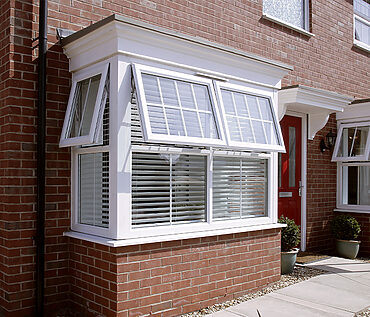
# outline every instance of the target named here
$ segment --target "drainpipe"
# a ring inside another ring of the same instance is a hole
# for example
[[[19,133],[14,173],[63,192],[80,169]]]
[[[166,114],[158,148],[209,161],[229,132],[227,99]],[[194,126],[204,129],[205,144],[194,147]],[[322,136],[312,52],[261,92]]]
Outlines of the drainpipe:
[[[38,86],[37,133],[37,198],[36,207],[37,213],[36,236],[36,310],[36,316],[40,317],[44,317],[44,273],[45,265],[44,261],[45,255],[45,233],[44,229],[45,219],[45,143],[46,109],[46,62],[47,40],[47,0],[40,0],[39,5],[39,13],[38,62]]]

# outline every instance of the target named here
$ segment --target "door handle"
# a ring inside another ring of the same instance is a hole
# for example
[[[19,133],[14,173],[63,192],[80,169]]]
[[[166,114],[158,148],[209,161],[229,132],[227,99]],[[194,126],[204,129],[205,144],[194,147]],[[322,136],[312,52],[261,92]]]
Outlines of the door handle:
[[[302,196],[302,187],[303,189],[302,181],[299,181],[299,193],[298,191],[299,196]]]

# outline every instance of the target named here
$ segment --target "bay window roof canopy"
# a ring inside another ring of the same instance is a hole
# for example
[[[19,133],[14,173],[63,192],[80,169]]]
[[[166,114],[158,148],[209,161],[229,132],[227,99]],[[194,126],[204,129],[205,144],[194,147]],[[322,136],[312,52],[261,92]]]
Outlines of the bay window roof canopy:
[[[71,227],[74,233],[89,235],[86,239],[97,242],[96,237],[103,237],[99,242],[114,246],[206,236],[217,234],[242,232],[281,227],[277,222],[277,155],[271,153],[285,150],[277,115],[277,99],[282,79],[292,68],[288,65],[204,40],[119,16],[113,15],[82,30],[61,39],[64,51],[69,60],[69,67],[72,74],[72,86],[59,146],[72,146],[72,189],[71,198],[72,222]]]

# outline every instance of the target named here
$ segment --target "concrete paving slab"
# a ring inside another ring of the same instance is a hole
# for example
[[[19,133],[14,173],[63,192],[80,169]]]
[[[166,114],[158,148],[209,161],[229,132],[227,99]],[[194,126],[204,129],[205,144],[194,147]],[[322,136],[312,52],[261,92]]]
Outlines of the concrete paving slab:
[[[269,294],[262,297],[228,308],[227,311],[235,313],[239,316],[258,317],[257,309],[262,317],[274,317],[278,316],[291,317],[310,317],[314,316],[331,317],[349,317],[354,315],[352,313],[322,306],[305,301],[302,301],[290,298],[286,296],[274,294]],[[224,315],[217,315],[220,317]]]
[[[237,317],[244,316],[246,315],[242,315],[235,313],[231,312],[227,310],[221,310],[223,311],[218,311],[218,312],[207,315],[207,316],[218,317]]]
[[[354,313],[361,310],[369,305],[369,300],[368,296],[358,295],[360,294],[354,294],[350,291],[322,284],[308,280],[277,291],[276,293],[311,302],[317,304],[324,305],[342,310],[349,311]]]
[[[332,257],[325,259],[305,265],[308,267],[316,268],[338,274],[353,273],[370,273],[370,263],[354,260],[335,257]]]

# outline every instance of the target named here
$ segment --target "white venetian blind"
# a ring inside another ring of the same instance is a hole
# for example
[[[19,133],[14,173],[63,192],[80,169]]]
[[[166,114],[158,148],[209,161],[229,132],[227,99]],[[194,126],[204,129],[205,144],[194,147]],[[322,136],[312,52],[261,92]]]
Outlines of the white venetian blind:
[[[202,156],[190,155],[152,153],[132,152],[132,225],[135,227],[143,226],[166,225],[188,222],[202,222],[206,220],[206,157]]]
[[[78,204],[79,214],[79,222],[82,224],[90,225],[107,228],[109,225],[109,152],[99,152],[97,153],[79,154],[79,200]]]
[[[263,159],[223,157],[214,157],[213,166],[213,220],[256,217],[267,216],[267,160]]]

